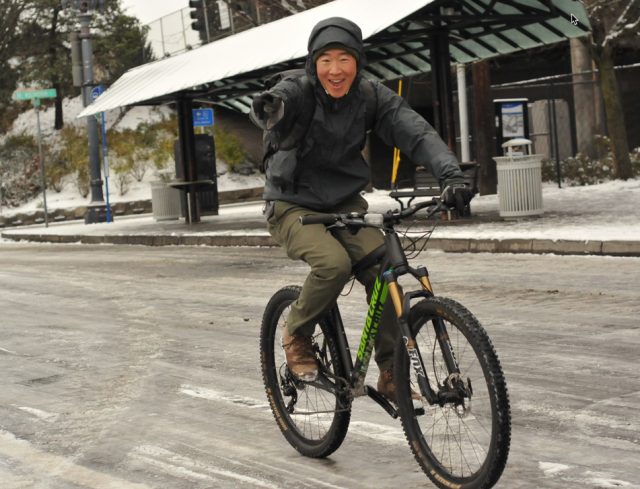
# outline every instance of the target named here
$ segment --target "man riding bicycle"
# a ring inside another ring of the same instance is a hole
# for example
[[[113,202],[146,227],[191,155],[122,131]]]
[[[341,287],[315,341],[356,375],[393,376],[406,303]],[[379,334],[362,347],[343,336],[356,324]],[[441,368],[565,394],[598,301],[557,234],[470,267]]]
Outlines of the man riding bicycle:
[[[305,261],[311,268],[298,299],[292,304],[283,335],[283,346],[290,371],[300,380],[311,381],[317,377],[318,367],[311,340],[317,320],[336,300],[351,275],[353,265],[384,244],[381,230],[363,227],[354,234],[344,231],[332,233],[323,224],[301,225],[300,216],[328,213],[366,212],[367,202],[359,193],[370,183],[370,167],[361,154],[366,142],[366,132],[371,130],[390,146],[396,146],[412,161],[424,166],[438,178],[445,192],[445,204],[465,207],[471,198],[457,159],[431,126],[399,96],[383,85],[363,78],[361,72],[366,63],[361,30],[356,24],[344,18],[335,17],[321,21],[313,28],[308,41],[308,54],[303,77],[285,77],[273,87],[254,98],[251,116],[256,124],[268,131],[272,144],[266,154],[265,211],[268,230],[276,242],[284,248],[291,259]],[[392,363],[397,331],[393,306],[384,308],[375,347],[375,359],[381,372],[377,386],[377,390],[395,403]],[[305,121],[304,138],[292,147],[280,144],[300,121]],[[356,277],[364,285],[369,296],[377,274],[376,267],[358,273]]]

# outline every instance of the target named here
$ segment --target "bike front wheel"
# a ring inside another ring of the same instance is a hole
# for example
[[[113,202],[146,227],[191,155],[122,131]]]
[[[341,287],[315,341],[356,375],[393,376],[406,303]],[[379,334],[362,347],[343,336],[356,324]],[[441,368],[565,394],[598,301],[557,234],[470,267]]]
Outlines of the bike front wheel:
[[[500,477],[506,464],[510,442],[510,410],[507,389],[501,366],[489,337],[477,320],[465,307],[450,299],[432,297],[417,303],[411,310],[409,319],[411,332],[415,340],[430,387],[440,400],[431,405],[422,397],[422,401],[412,400],[411,391],[420,392],[414,367],[410,365],[406,346],[402,340],[396,349],[395,372],[399,412],[407,439],[416,459],[432,482],[442,488],[488,488],[493,486]]]
[[[303,382],[294,378],[287,367],[285,355],[282,346],[282,333],[290,306],[299,297],[300,287],[290,286],[280,290],[271,298],[264,312],[260,336],[261,365],[266,394],[276,421],[283,434],[290,444],[303,455],[310,457],[326,457],[339,448],[346,435],[350,421],[351,407],[346,380],[346,368],[340,360],[332,326],[327,317],[320,320],[317,325],[313,337],[313,344],[320,367],[318,378],[315,382]]]

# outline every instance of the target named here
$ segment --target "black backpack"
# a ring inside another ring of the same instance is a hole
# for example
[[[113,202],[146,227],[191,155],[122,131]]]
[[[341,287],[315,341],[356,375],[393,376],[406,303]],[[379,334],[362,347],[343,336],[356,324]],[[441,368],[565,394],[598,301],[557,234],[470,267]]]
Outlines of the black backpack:
[[[300,116],[291,123],[291,127],[274,130],[265,130],[263,136],[263,143],[264,151],[260,169],[263,173],[266,171],[267,161],[274,153],[280,150],[291,150],[295,148],[300,149],[311,124],[316,104],[313,86],[309,80],[305,70],[301,68],[282,71],[265,80],[265,90],[269,90],[282,80],[297,80],[301,86],[304,94],[303,101],[303,108],[300,112]],[[370,80],[362,78],[360,83],[366,102],[365,112],[366,122],[366,130],[370,131],[374,126],[377,106],[377,96],[373,84]]]

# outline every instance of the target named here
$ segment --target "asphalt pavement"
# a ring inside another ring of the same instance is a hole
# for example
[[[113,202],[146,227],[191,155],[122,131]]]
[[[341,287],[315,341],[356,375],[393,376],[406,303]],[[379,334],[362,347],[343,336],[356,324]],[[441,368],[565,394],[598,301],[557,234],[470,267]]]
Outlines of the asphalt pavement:
[[[399,423],[368,398],[358,398],[354,404],[349,431],[343,445],[327,459],[309,459],[298,454],[282,436],[265,395],[260,366],[259,335],[262,315],[270,296],[282,286],[302,283],[309,270],[304,263],[291,261],[281,249],[268,247],[222,247],[63,245],[3,242],[0,248],[0,452],[0,488],[6,489],[434,489],[414,459]],[[640,259],[619,257],[518,254],[454,254],[428,250],[412,263],[427,265],[437,294],[463,303],[487,329],[504,370],[511,404],[512,438],[507,467],[495,489],[640,489],[640,371],[637,360],[640,347],[638,285]],[[365,289],[357,284],[339,302],[350,346],[356,349],[366,314]],[[378,372],[373,361],[366,382],[375,386]]]

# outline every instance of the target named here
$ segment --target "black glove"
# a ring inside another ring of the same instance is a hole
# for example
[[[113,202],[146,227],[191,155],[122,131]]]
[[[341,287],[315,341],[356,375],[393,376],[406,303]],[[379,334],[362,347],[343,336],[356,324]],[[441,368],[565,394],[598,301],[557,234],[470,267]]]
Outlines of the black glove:
[[[280,109],[283,100],[280,97],[269,92],[263,92],[253,98],[252,106],[254,114],[256,115],[258,119],[263,120],[270,118],[272,114]]]
[[[465,211],[473,196],[472,193],[462,177],[453,177],[444,181],[443,201],[448,207],[455,208],[459,215],[464,215]]]

